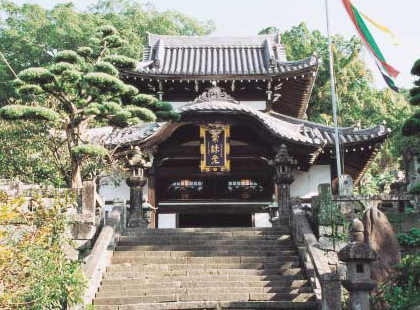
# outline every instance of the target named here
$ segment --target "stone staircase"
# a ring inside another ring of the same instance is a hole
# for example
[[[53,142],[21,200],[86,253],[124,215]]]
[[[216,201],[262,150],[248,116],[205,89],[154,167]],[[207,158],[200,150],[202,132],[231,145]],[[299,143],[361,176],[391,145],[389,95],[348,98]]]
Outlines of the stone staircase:
[[[299,264],[297,249],[291,237],[288,226],[272,228],[196,228],[174,229],[127,229],[117,244],[112,261],[106,272],[94,301],[95,309],[100,310],[194,309],[309,309],[314,310],[318,308],[313,292]]]

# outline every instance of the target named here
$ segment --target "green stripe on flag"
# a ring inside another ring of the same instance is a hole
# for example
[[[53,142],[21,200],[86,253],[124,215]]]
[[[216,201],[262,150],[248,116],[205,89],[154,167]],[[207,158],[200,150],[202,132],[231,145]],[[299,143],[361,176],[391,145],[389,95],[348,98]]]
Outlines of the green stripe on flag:
[[[356,19],[356,21],[365,38],[367,42],[370,46],[378,58],[384,62],[386,62],[383,55],[380,50],[375,41],[372,35],[368,29],[366,25],[358,11],[352,4],[351,6]],[[386,71],[389,71],[386,69],[385,67]]]

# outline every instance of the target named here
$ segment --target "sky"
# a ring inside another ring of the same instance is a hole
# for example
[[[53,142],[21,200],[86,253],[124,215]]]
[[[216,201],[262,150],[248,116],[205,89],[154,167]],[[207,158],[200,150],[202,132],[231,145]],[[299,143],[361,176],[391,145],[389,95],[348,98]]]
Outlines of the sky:
[[[326,34],[325,0],[152,0],[150,1],[159,11],[176,10],[202,21],[213,20],[216,26],[216,32],[212,35],[226,36],[243,35],[243,36],[256,34],[265,27],[274,26],[283,31],[287,30],[303,21],[312,30],[318,29]],[[398,86],[410,88],[415,78],[409,74],[414,61],[420,57],[420,34],[418,23],[420,8],[420,0],[401,0],[397,1],[383,0],[351,0],[354,6],[375,21],[389,28],[397,36],[400,46],[394,46],[391,37],[378,30],[370,24],[367,24],[384,55],[387,62],[401,72],[395,81]],[[330,20],[330,30],[332,34],[340,34],[347,38],[357,34],[340,0],[327,0],[329,4]],[[364,57],[368,65],[375,74],[375,82],[378,88],[384,88],[386,85],[369,55],[365,52]],[[71,1],[47,0],[13,0],[18,4],[30,2],[50,8],[58,3]],[[72,0],[81,11],[96,0]],[[144,0],[139,3],[146,3]]]

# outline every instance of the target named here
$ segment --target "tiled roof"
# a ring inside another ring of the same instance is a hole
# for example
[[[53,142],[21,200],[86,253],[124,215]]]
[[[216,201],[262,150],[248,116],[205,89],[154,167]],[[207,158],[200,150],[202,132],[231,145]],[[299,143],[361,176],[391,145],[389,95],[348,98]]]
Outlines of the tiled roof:
[[[302,143],[315,146],[334,146],[334,128],[327,126],[309,122],[275,113],[267,114],[246,106],[230,102],[216,101],[207,101],[194,103],[181,107],[178,111],[183,115],[198,113],[206,113],[210,112],[219,113],[245,114],[254,117],[263,124],[273,133],[277,136],[286,140]],[[111,146],[122,146],[135,143],[142,143],[157,134],[168,123],[145,123],[121,129],[113,129],[109,127],[98,128],[89,130],[88,135],[90,143],[101,144]],[[385,139],[389,132],[384,126],[379,125],[372,128],[360,130],[352,127],[344,128],[339,128],[340,138],[340,143],[347,145],[358,144],[371,141],[379,138],[381,140]]]
[[[144,141],[148,138],[152,136],[162,128],[166,123],[162,122],[160,123],[144,123],[124,128],[103,127],[99,128],[89,129],[87,134],[89,142],[93,144],[99,144],[109,146],[122,146],[127,145],[131,143]]]
[[[331,146],[334,145],[335,128],[329,126],[315,123],[291,117],[274,112],[269,112],[270,116],[288,123],[301,126],[301,133],[306,136],[312,138],[319,138],[325,141],[327,145]],[[347,145],[360,143],[361,142],[372,140],[376,138],[385,138],[391,131],[381,124],[374,127],[366,129],[358,129],[354,127],[343,127],[339,128],[339,135],[340,143]]]
[[[318,59],[314,57],[295,62],[287,62],[284,48],[280,41],[279,35],[266,35],[246,37],[223,37],[201,36],[170,36],[149,34],[147,44],[144,50],[143,61],[137,69],[139,73],[162,75],[218,76],[235,75],[261,75],[286,73],[311,67],[315,71],[318,65]]]
[[[209,112],[219,112],[239,114],[246,114],[254,117],[264,124],[264,125],[276,135],[287,140],[312,144],[321,145],[323,141],[316,137],[312,138],[301,133],[300,129],[301,125],[296,125],[270,116],[255,109],[242,105],[229,102],[217,101],[207,101],[205,102],[200,102],[187,105],[180,108],[177,110],[183,115],[192,113]]]

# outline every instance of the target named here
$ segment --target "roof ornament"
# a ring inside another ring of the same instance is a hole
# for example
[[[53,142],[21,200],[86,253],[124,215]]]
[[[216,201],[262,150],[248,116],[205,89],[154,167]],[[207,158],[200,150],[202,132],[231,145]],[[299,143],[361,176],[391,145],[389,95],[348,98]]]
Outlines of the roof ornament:
[[[215,101],[221,101],[239,104],[239,102],[233,99],[234,98],[224,91],[219,87],[217,85],[216,81],[212,81],[212,87],[209,88],[194,100],[193,103],[197,103]]]

